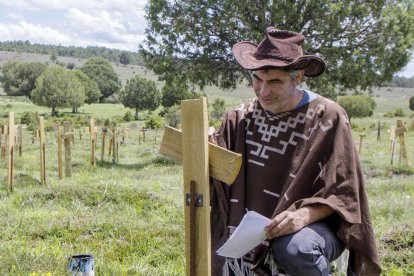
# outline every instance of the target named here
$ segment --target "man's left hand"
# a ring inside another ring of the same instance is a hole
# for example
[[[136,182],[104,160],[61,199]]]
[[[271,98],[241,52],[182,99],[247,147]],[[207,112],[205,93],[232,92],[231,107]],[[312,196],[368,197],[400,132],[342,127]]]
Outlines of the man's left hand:
[[[312,223],[323,219],[329,216],[334,212],[329,206],[323,205],[314,205],[301,208],[294,211],[284,211],[277,215],[265,228],[267,238],[271,239],[296,232],[300,230],[304,227]]]

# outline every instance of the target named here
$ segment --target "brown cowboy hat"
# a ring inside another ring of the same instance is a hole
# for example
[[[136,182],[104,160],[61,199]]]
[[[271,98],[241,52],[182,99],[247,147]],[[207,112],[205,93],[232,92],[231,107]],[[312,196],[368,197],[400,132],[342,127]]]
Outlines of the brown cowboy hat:
[[[305,72],[305,76],[314,77],[321,75],[324,71],[326,66],[323,59],[315,55],[310,54],[304,55],[301,45],[304,40],[304,35],[290,31],[277,29],[273,27],[266,28],[266,38],[258,45],[254,43],[245,41],[235,44],[232,50],[233,54],[237,61],[244,69],[253,70],[268,68],[280,68],[304,70]]]

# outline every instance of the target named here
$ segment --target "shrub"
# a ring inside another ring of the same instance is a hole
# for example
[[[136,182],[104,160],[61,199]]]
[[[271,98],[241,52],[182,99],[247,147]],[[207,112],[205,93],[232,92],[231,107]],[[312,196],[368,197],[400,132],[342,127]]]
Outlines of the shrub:
[[[181,124],[181,110],[179,105],[174,105],[166,110],[165,115],[165,120],[168,126],[177,127]]]
[[[405,115],[405,114],[402,108],[397,108],[399,109],[396,109],[395,113],[395,117],[404,117]]]
[[[213,103],[212,105],[213,109],[211,113],[212,120],[213,119],[220,119],[223,115],[225,111],[225,102],[224,100],[220,98],[216,98]]]
[[[345,96],[340,98],[338,102],[346,111],[348,115],[350,118],[359,117],[365,117],[372,116],[373,112],[374,108],[375,110],[376,105],[375,101],[372,100],[372,98],[362,95],[351,95],[349,96]]]
[[[131,111],[128,110],[124,115],[123,118],[124,121],[129,122],[134,120],[134,117]]]
[[[37,123],[37,118],[38,114],[33,112],[24,112],[20,120],[20,121],[21,124],[25,124],[29,126],[29,125]]]
[[[144,126],[144,128],[156,129],[162,127],[163,123],[163,121],[161,117],[157,115],[151,114],[150,114],[145,121]]]

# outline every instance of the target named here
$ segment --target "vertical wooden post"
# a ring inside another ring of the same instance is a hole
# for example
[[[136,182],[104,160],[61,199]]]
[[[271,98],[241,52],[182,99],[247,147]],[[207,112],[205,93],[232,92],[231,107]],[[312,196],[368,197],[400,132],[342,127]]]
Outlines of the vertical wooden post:
[[[5,130],[7,126],[3,125],[0,125],[0,154],[1,158],[4,158],[6,154],[5,143],[2,143],[2,139],[5,132]]]
[[[90,121],[90,125],[89,129],[90,133],[90,161],[92,166],[94,166],[96,165],[95,154],[96,138],[95,131],[95,126],[94,119],[91,118]]]
[[[15,132],[14,123],[14,114],[13,112],[9,112],[8,121],[8,132],[7,130],[8,136],[8,148],[7,152],[8,160],[8,168],[7,179],[8,191],[11,192],[13,191],[13,168],[14,148],[14,130]]]
[[[105,142],[106,138],[107,128],[102,128],[102,140],[101,155],[101,164],[103,164],[104,160],[105,146]]]
[[[42,185],[46,185],[46,181],[45,156],[45,133],[44,122],[44,118],[43,116],[39,116],[39,130],[40,150],[40,154],[41,182]]]
[[[145,133],[147,130],[148,129],[142,128],[141,132],[142,130],[142,137],[144,143],[145,141]]]
[[[71,142],[69,137],[65,137],[64,141],[65,155],[65,176],[67,177],[71,177],[72,170],[71,161],[71,157],[70,142]],[[64,131],[65,135],[70,132],[70,123],[67,121],[65,121],[64,124]]]
[[[405,144],[405,137],[404,133],[406,130],[406,129],[403,124],[403,121],[401,120],[397,120],[397,127],[395,130],[395,135],[399,137],[400,145],[400,149],[399,162],[403,164],[408,166],[408,161],[407,152]]]
[[[202,97],[197,100],[185,100],[181,102],[182,122],[183,167],[185,216],[185,225],[186,275],[197,276],[211,275],[210,232],[209,186],[208,139],[208,120],[206,99]]]
[[[380,140],[381,130],[381,124],[378,120],[377,135],[377,142],[381,141]]]
[[[360,138],[359,149],[359,154],[361,154],[362,145],[363,141],[363,138],[367,135],[365,133],[361,133],[359,134]]]
[[[62,149],[62,129],[59,123],[57,125],[57,135],[58,153],[58,173],[59,179],[62,179],[63,177],[63,168]]]
[[[23,125],[19,125],[18,130],[19,146],[19,156],[22,156],[23,146]]]

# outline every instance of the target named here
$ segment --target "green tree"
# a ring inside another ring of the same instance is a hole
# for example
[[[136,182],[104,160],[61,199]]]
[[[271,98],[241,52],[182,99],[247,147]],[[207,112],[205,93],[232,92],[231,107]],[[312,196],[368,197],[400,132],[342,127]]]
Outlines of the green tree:
[[[362,95],[350,95],[348,96],[344,96],[339,98],[338,102],[346,111],[350,119],[355,117],[360,118],[365,117],[372,116],[374,110],[376,106],[376,102],[372,100],[372,98]]]
[[[163,107],[167,108],[177,104],[180,104],[181,100],[193,98],[193,94],[189,91],[187,85],[183,82],[180,81],[176,79],[173,80],[167,81],[163,87],[161,92],[162,96],[162,103]]]
[[[411,98],[410,96],[409,102],[409,106],[410,110],[414,111],[414,96],[412,96]]]
[[[73,70],[73,72],[78,79],[79,79],[83,86],[85,91],[85,103],[90,104],[99,102],[99,99],[101,95],[101,93],[97,84],[92,80],[83,72],[80,70]]]
[[[51,59],[53,63],[57,60],[57,56],[55,52],[52,52],[50,56],[50,61]]]
[[[213,103],[212,105],[213,109],[211,113],[212,118],[214,119],[218,119],[222,118],[222,117],[225,112],[225,102],[224,100],[220,98],[216,98]]]
[[[311,0],[239,1],[226,0],[222,1],[204,1],[150,0],[146,7],[148,27],[146,31],[146,40],[140,46],[140,51],[144,56],[147,66],[164,80],[178,77],[201,87],[208,85],[216,85],[222,88],[231,88],[244,79],[251,77],[235,62],[230,49],[235,43],[243,40],[259,42],[263,39],[265,27],[271,26],[302,32],[307,38],[304,47],[306,52],[323,54],[327,64],[327,73],[317,78],[306,80],[307,85],[313,90],[332,98],[336,97],[335,88],[364,89],[390,81],[394,73],[400,70],[408,63],[414,44],[414,6],[411,0],[352,1]]]
[[[119,62],[124,65],[124,68],[128,63],[129,65],[130,60],[129,56],[126,52],[122,52],[119,56]]]
[[[35,81],[47,67],[44,63],[36,62],[27,62],[7,61],[2,67],[2,73],[3,75],[2,80],[4,92],[8,95],[13,96],[26,96],[30,99],[32,90],[35,88]]]
[[[32,101],[35,105],[50,107],[52,110],[52,116],[56,115],[56,108],[72,107],[76,108],[84,104],[85,98],[84,88],[81,82],[74,73],[60,66],[54,66],[46,69],[39,77],[36,82],[36,88],[32,93]]]
[[[138,110],[154,110],[159,107],[161,99],[161,95],[154,81],[148,80],[138,75],[127,81],[125,88],[121,91],[120,96],[120,100],[124,106],[135,109],[135,119],[138,120]]]
[[[83,72],[92,80],[96,82],[102,95],[99,100],[101,102],[105,99],[119,92],[121,85],[118,76],[114,70],[110,62],[102,58],[91,58],[79,69]]]

